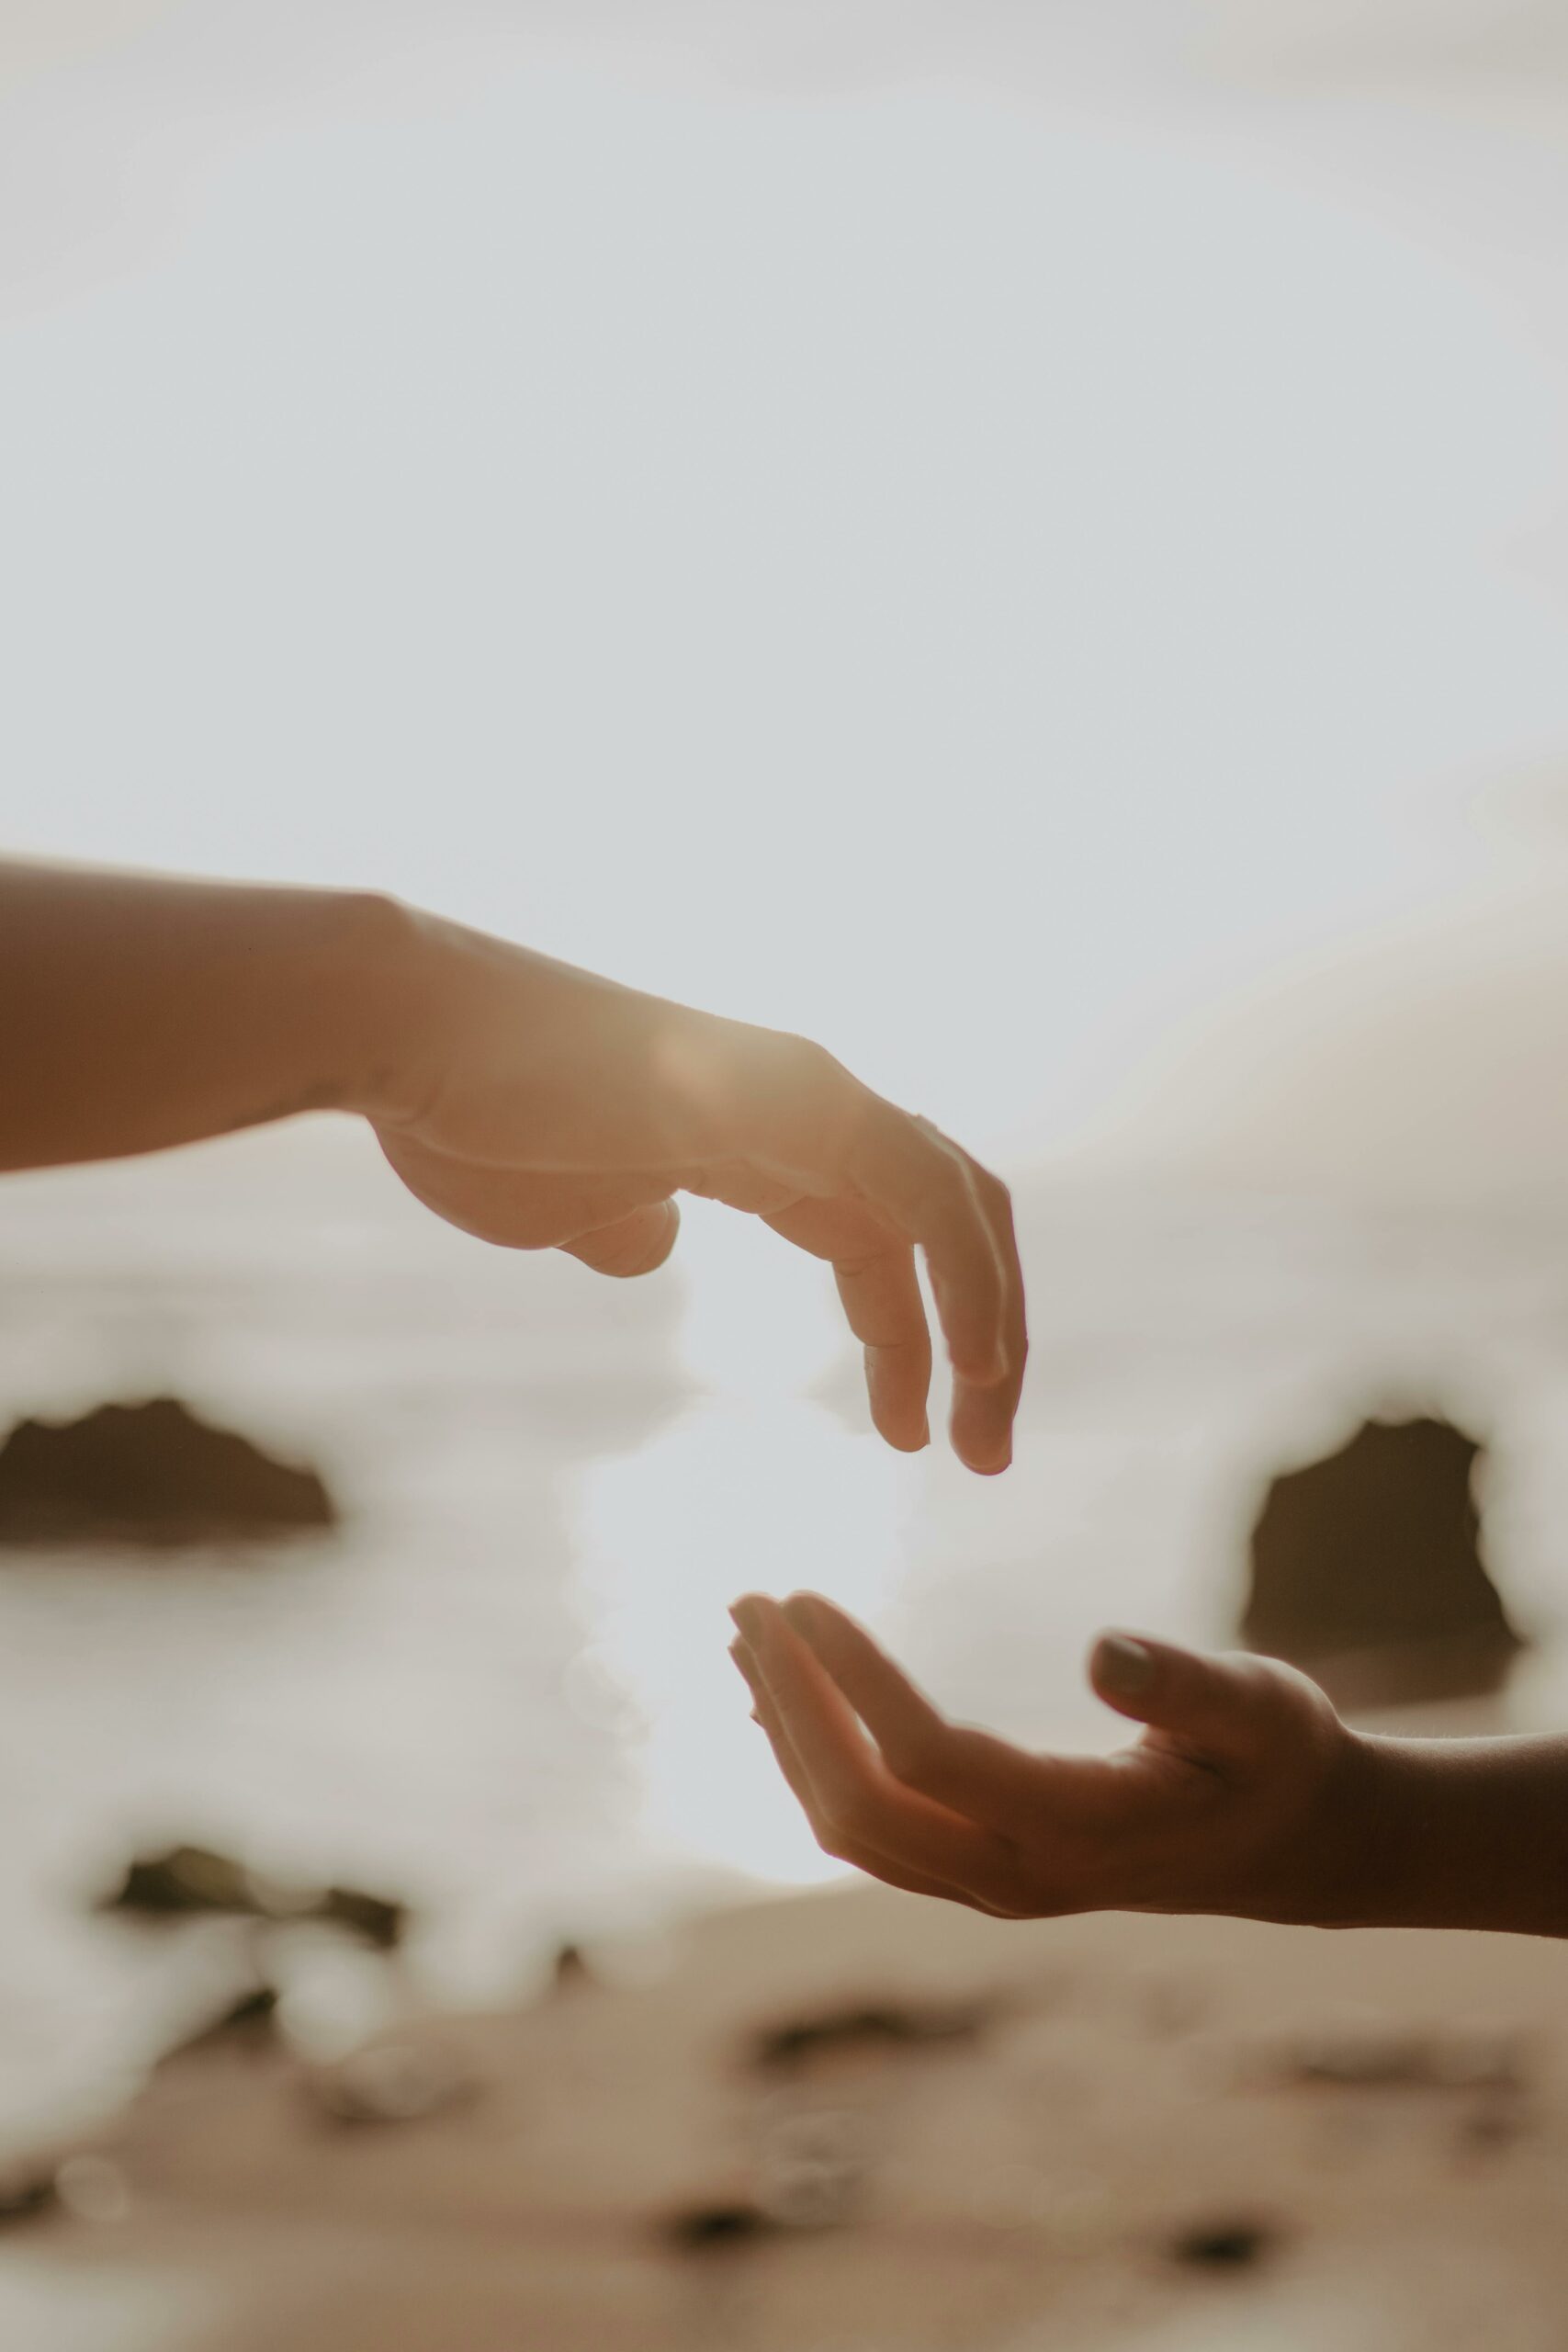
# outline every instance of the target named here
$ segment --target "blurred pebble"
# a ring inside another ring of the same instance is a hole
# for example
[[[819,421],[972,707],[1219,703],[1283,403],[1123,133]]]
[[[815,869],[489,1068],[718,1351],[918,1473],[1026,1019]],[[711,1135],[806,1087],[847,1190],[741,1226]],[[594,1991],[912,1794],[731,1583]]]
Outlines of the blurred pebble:
[[[740,2200],[692,2207],[671,2216],[666,2225],[666,2233],[681,2247],[694,2251],[719,2250],[736,2246],[776,2225],[758,2206]]]
[[[1199,2267],[1250,2267],[1273,2249],[1276,2233],[1265,2224],[1245,2220],[1214,2223],[1184,2232],[1172,2242],[1170,2252],[1176,2260]]]
[[[1294,2082],[1358,2087],[1396,2087],[1513,2091],[1523,2087],[1528,2074],[1526,2037],[1515,2030],[1494,2025],[1453,2024],[1437,2030],[1391,2027],[1381,2021],[1356,2021],[1320,2029],[1297,2038],[1285,2053],[1285,2073]]]
[[[575,1942],[566,1941],[559,1945],[555,1952],[551,1967],[551,1979],[554,1988],[558,1992],[569,1991],[592,1982],[594,1973],[581,1947]]]
[[[471,2093],[475,2085],[447,2052],[430,2045],[394,2041],[369,2045],[309,2077],[311,2093],[319,2105],[335,2120],[355,2123],[391,2123],[422,2120],[449,2107]]]
[[[919,2007],[897,2003],[866,2004],[787,2020],[758,2032],[752,2048],[756,2064],[768,2068],[795,2067],[820,2055],[955,2041],[974,2038],[986,2019],[986,2005],[972,2001]]]
[[[1528,2118],[1517,2098],[1489,2099],[1469,2110],[1461,2120],[1458,2134],[1461,2150],[1483,2153],[1497,2152],[1515,2143],[1528,2127]]]
[[[57,2175],[51,2167],[35,2165],[9,2167],[0,2170],[0,2227],[33,2219],[52,2208],[57,2200]]]

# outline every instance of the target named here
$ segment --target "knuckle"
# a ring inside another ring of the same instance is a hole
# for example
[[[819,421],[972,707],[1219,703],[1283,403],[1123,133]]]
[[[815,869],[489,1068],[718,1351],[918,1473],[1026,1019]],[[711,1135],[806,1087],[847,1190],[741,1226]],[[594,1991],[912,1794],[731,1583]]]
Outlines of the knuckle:
[[[846,1076],[843,1067],[829,1051],[815,1040],[795,1033],[784,1033],[783,1041],[786,1059],[795,1080],[809,1091],[825,1092]]]
[[[1242,1652],[1234,1654],[1224,1662],[1228,1670],[1221,1679],[1215,1695],[1221,1698],[1230,1696],[1250,1708],[1261,1707],[1278,1693],[1281,1684],[1279,1669],[1273,1662]]]
[[[927,1199],[946,1226],[954,1232],[977,1228],[980,1219],[976,1196],[965,1169],[946,1146],[936,1146],[930,1162],[926,1182]]]
[[[1010,1189],[1004,1181],[980,1163],[971,1162],[973,1181],[985,1204],[1010,1232],[1013,1225],[1012,1199]]]

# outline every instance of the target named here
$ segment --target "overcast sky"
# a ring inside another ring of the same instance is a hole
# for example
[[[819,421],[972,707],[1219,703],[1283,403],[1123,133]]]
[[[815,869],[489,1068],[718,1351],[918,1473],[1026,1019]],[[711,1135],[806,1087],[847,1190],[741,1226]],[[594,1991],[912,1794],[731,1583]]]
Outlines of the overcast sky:
[[[1061,1138],[1185,1021],[1339,942],[1464,916],[1550,853],[1568,746],[1567,63],[1555,8],[837,6],[184,5],[15,6],[0,14],[0,794],[14,845],[146,863],[380,884],[678,995],[818,1032],[880,1083],[980,1140],[1021,1150]]]

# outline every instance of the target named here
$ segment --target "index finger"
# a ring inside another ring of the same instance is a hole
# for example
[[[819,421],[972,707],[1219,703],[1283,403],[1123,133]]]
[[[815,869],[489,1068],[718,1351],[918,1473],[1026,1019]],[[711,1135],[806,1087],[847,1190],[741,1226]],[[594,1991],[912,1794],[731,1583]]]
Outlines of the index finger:
[[[876,1743],[889,1770],[899,1781],[956,1812],[1009,1832],[1036,1817],[1054,1791],[1040,1759],[987,1733],[952,1723],[896,1664],[859,1623],[820,1594],[798,1592],[783,1603],[783,1614],[811,1649]]]
[[[776,1715],[811,1792],[813,1826],[824,1826],[832,1844],[848,1843],[874,1850],[903,1871],[934,1879],[1002,1910],[1011,1910],[1008,1843],[987,1826],[967,1820],[892,1778],[852,1716],[816,1657],[767,1597],[751,1594],[737,1604],[731,1612],[748,1643]]]

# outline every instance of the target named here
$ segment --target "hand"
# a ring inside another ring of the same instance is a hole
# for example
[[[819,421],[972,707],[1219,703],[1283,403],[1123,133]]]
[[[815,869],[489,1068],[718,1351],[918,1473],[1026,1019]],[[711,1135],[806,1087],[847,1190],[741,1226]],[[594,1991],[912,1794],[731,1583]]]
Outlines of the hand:
[[[899,1888],[946,1897],[1005,1917],[1051,1916],[1094,1909],[1221,1913],[1281,1921],[1346,1924],[1359,1914],[1373,1746],[1348,1731],[1317,1687],[1290,1668],[1253,1656],[1206,1657],[1121,1634],[1101,1636],[1089,1660],[1093,1687],[1110,1707],[1146,1727],[1136,1743],[1103,1758],[1036,1755],[946,1720],[853,1620],[822,1597],[798,1593],[784,1604],[751,1595],[732,1611],[740,1634],[731,1652],[752,1693],[756,1716],[823,1849]]]
[[[795,1037],[702,1014],[432,918],[417,917],[413,955],[401,956],[375,1081],[363,1102],[393,1169],[422,1201],[449,1221],[488,1240],[519,1248],[561,1247],[607,1274],[639,1274],[664,1261],[677,1235],[676,1190],[704,1194],[760,1216],[785,1238],[833,1265],[842,1305],[863,1350],[873,1418],[883,1436],[904,1451],[926,1444],[931,1346],[913,1253],[922,1248],[955,1377],[952,1440],[969,1466],[987,1474],[1007,1466],[1026,1351],[1022,1283],[1006,1187],[931,1127],[872,1092],[819,1047]]]

